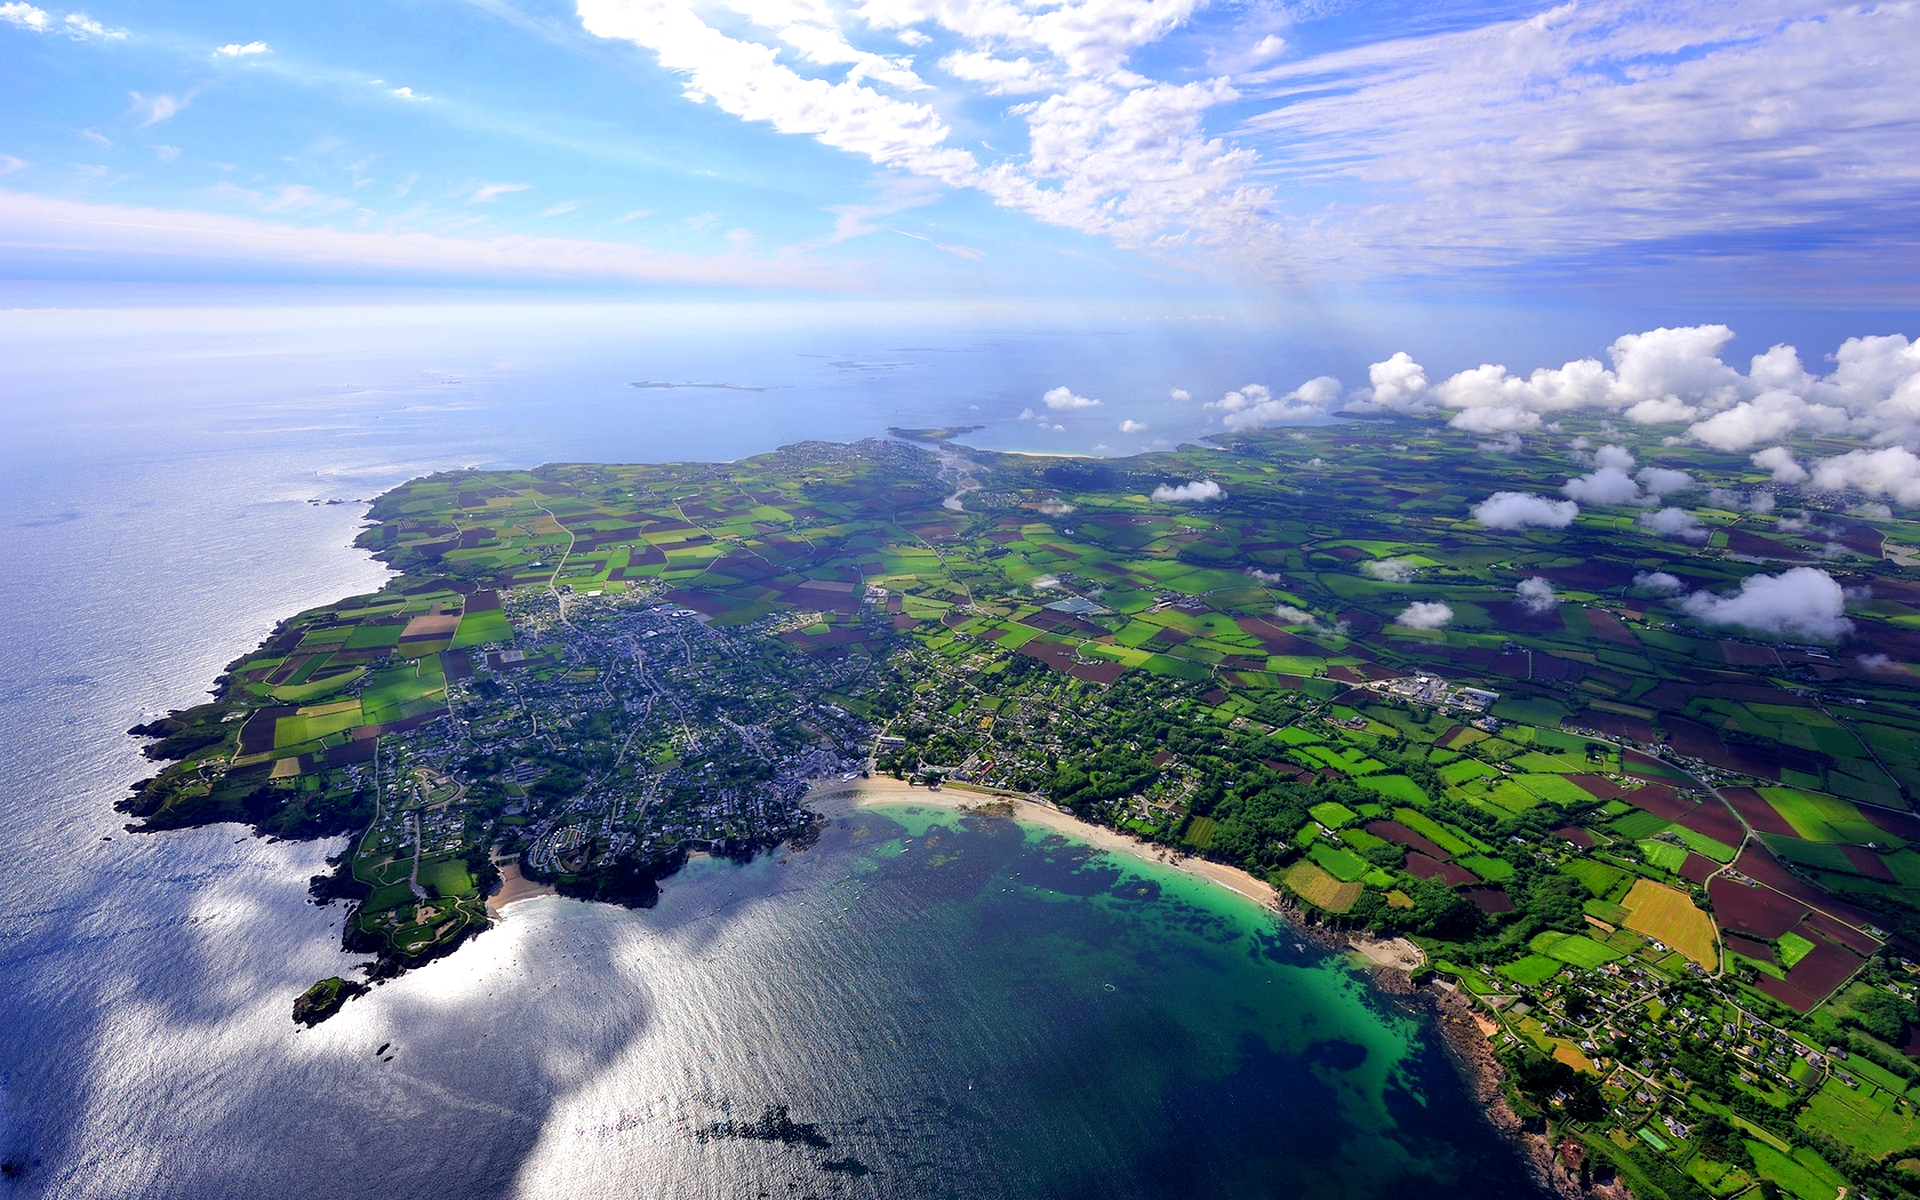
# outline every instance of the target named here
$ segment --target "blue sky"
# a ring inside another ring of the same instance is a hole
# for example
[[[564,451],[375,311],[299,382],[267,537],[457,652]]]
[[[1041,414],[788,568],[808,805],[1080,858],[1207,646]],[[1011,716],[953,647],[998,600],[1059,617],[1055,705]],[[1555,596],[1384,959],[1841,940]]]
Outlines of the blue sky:
[[[1300,4],[1253,0],[437,0],[307,5],[0,2],[0,275],[20,279],[464,285],[764,294],[1275,304],[1300,306],[1528,304],[1578,312],[1641,311],[1655,289],[1701,321],[1747,310],[1913,312],[1920,168],[1920,10],[1909,4]]]

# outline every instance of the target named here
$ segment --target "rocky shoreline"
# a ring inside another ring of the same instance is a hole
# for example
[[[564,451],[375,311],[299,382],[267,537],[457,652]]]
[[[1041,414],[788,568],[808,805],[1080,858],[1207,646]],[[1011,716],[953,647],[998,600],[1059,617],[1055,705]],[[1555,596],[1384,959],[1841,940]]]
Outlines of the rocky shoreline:
[[[1458,987],[1436,979],[1415,983],[1416,972],[1397,966],[1380,965],[1378,956],[1368,950],[1383,945],[1366,930],[1345,930],[1329,925],[1287,897],[1273,905],[1295,935],[1322,949],[1335,952],[1355,951],[1376,964],[1365,970],[1375,988],[1405,1004],[1424,1006],[1433,1020],[1447,1054],[1491,1125],[1519,1148],[1536,1182],[1565,1200],[1634,1200],[1632,1193],[1611,1171],[1582,1178],[1585,1149],[1576,1139],[1552,1140],[1543,1121],[1522,1119],[1509,1104],[1506,1087],[1507,1072],[1493,1053],[1489,1027]]]

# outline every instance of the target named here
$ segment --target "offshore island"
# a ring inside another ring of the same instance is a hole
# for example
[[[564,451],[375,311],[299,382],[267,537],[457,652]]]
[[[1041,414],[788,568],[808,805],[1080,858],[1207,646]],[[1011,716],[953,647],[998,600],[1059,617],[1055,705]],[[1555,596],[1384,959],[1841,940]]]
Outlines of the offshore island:
[[[1745,457],[1567,425],[1571,448],[1512,451],[1415,419],[1217,437],[1216,444],[1110,461],[1008,455],[958,446],[956,430],[908,430],[849,445],[806,442],[732,464],[584,465],[434,474],[380,496],[358,543],[397,573],[381,590],[294,615],[220,677],[214,700],[133,729],[165,768],[121,803],[141,832],[233,821],[281,838],[349,838],[314,899],[348,904],[345,939],[374,982],[449,952],[490,923],[492,903],[542,891],[643,906],[692,852],[743,857],[815,836],[822,797],[871,777],[909,795],[1067,815],[1272,887],[1299,928],[1401,939],[1400,985],[1440,999],[1495,1112],[1526,1134],[1544,1173],[1566,1193],[1612,1186],[1645,1198],[1920,1196],[1920,815],[1920,673],[1920,526],[1837,495],[1775,484]],[[368,986],[336,977],[297,998],[295,1020],[320,1022]],[[1642,459],[1647,489],[1600,504],[1574,484]]]

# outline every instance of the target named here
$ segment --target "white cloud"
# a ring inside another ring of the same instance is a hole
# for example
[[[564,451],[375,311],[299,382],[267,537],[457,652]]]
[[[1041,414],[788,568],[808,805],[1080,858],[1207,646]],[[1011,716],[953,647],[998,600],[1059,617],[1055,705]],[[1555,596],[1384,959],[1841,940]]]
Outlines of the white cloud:
[[[230,43],[216,48],[215,54],[222,57],[235,58],[269,53],[269,47],[263,41],[255,41],[244,44],[238,43]]]
[[[1858,450],[1814,462],[1808,486],[1825,491],[1857,490],[1869,496],[1885,496],[1904,506],[1920,506],[1920,457],[1903,446],[1891,446],[1875,451]]]
[[[541,211],[538,216],[545,218],[549,218],[567,214],[577,210],[581,207],[582,201],[564,201],[555,204]]]
[[[45,33],[51,26],[49,14],[34,5],[21,2],[0,3],[0,20],[19,28]]]
[[[1532,577],[1520,582],[1516,588],[1517,601],[1529,612],[1536,615],[1543,615],[1556,611],[1559,602],[1551,582],[1543,577]]]
[[[1684,470],[1649,466],[1641,469],[1635,477],[1651,495],[1658,497],[1690,489],[1695,486],[1695,480]]]
[[[1773,482],[1790,486],[1805,482],[1809,476],[1807,471],[1795,461],[1790,451],[1781,446],[1775,446],[1752,454],[1750,460],[1755,467],[1771,472]]]
[[[1119,427],[1120,432],[1130,434],[1142,432],[1148,429],[1147,424],[1131,419],[1127,419],[1122,421]]]
[[[1363,562],[1360,568],[1363,573],[1377,580],[1396,583],[1404,583],[1410,581],[1418,573],[1418,566],[1411,557],[1396,557]]]
[[[29,165],[27,161],[11,155],[0,154],[0,176],[6,176],[24,169]]]
[[[1433,411],[1434,405],[1428,391],[1428,380],[1423,367],[1417,363],[1403,350],[1385,360],[1371,364],[1368,369],[1370,385],[1366,397],[1376,407],[1403,413],[1423,413]]]
[[[1631,503],[1640,497],[1639,485],[1622,470],[1616,467],[1606,466],[1585,475],[1568,480],[1561,489],[1564,495],[1583,503],[1602,505],[1618,505]]]
[[[1339,399],[1341,383],[1332,376],[1321,376],[1307,381],[1292,391],[1276,398],[1265,385],[1250,384],[1226,393],[1220,401],[1210,402],[1204,407],[1223,411],[1222,424],[1229,429],[1241,431],[1324,416],[1328,408]]]
[[[491,202],[501,196],[528,190],[533,185],[522,183],[496,183],[479,185],[468,198],[467,203],[474,204]]]
[[[1875,216],[1904,211],[1920,184],[1920,161],[1885,131],[1914,121],[1917,100],[1902,52],[1920,40],[1920,9],[1908,4],[1844,5],[1819,1],[1647,6],[1602,2],[1541,5],[1501,19],[1350,45],[1238,78],[1235,85],[1268,104],[1246,127],[1283,195],[1300,194],[1294,217],[1314,223],[1313,249],[1331,258],[1495,264],[1544,253],[1579,257],[1583,273],[1607,266],[1604,248],[1752,230],[1754,257],[1782,252],[1772,230],[1805,229],[1816,219],[1839,217],[1871,252]]]
[[[1101,405],[1100,400],[1078,395],[1065,385],[1051,389],[1045,393],[1042,399],[1047,408],[1057,410],[1069,410],[1090,408]]]
[[[75,40],[124,40],[128,35],[126,30],[109,28],[90,18],[85,13],[73,12],[64,17],[63,31]]]
[[[392,89],[390,94],[397,98],[409,101],[423,101],[428,98],[424,95],[414,92],[410,86],[401,86]]]
[[[1273,614],[1274,618],[1283,624],[1290,625],[1317,625],[1317,619],[1312,613],[1287,605],[1276,605]]]
[[[1686,598],[1680,607],[1698,620],[1711,625],[1742,627],[1759,634],[1819,641],[1837,640],[1851,632],[1853,625],[1844,617],[1845,595],[1840,585],[1824,570],[1800,566],[1775,576],[1755,575],[1743,580],[1739,591],[1727,597],[1701,591]]]
[[[1177,402],[1190,402],[1192,398],[1191,393],[1184,389],[1178,388],[1173,388],[1170,392],[1170,398]]]
[[[1450,606],[1443,602],[1427,601],[1417,601],[1404,608],[1393,623],[1406,627],[1426,630],[1437,629],[1449,623],[1455,615]]]
[[[117,263],[121,268],[187,262],[199,268],[232,267],[253,271],[272,266],[305,273],[317,267],[359,278],[493,279],[539,281],[576,280],[723,283],[759,288],[845,286],[845,278],[818,264],[730,254],[710,256],[660,252],[629,243],[538,237],[459,237],[410,232],[374,232],[295,226],[222,213],[90,204],[0,190],[0,237],[12,243],[53,247],[72,261]],[[333,202],[310,189],[291,187],[272,194],[241,193],[236,196],[269,212],[324,211]]]
[[[1687,590],[1686,585],[1677,577],[1666,571],[1636,572],[1632,583],[1633,588],[1668,594],[1677,594]]]
[[[1679,507],[1666,507],[1655,512],[1643,513],[1638,520],[1638,524],[1651,532],[1691,542],[1705,542],[1709,536],[1709,532],[1694,515]]]
[[[1158,485],[1151,494],[1152,500],[1163,502],[1192,503],[1209,501],[1223,498],[1226,494],[1217,482],[1210,480],[1197,480],[1176,486]]]
[[[1402,351],[1370,368],[1371,388],[1362,392],[1361,403],[1411,414],[1437,407],[1453,410],[1450,426],[1470,433],[1506,435],[1535,430],[1553,415],[1582,408],[1613,412],[1639,424],[1687,423],[1686,438],[1721,451],[1747,451],[1799,432],[1827,437],[1850,436],[1920,447],[1920,345],[1899,334],[1848,339],[1834,355],[1835,370],[1823,378],[1807,372],[1793,347],[1779,344],[1752,358],[1745,375],[1719,357],[1734,333],[1723,324],[1649,330],[1616,338],[1609,348],[1610,367],[1591,357],[1517,376],[1502,365],[1485,363],[1428,386],[1423,368]],[[1793,467],[1782,465],[1780,483],[1792,482]]]
[[[1509,530],[1531,527],[1563,528],[1571,524],[1579,513],[1578,504],[1571,500],[1554,501],[1537,495],[1515,492],[1497,492],[1474,507],[1472,516],[1487,528]]]
[[[192,94],[179,97],[166,94],[160,94],[149,97],[137,92],[129,92],[132,103],[129,113],[142,115],[138,128],[147,128],[170,119],[191,103]]]

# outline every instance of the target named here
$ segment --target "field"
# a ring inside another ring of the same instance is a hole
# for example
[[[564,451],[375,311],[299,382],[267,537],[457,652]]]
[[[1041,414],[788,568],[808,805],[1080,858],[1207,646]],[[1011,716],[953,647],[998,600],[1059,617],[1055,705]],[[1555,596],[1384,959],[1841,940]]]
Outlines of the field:
[[[1659,941],[1709,970],[1717,968],[1718,955],[1713,920],[1698,909],[1686,892],[1645,879],[1636,881],[1620,904],[1630,913],[1626,926]]]
[[[1837,1080],[1830,1080],[1811,1099],[1798,1121],[1803,1127],[1819,1130],[1844,1141],[1871,1157],[1878,1158],[1920,1145],[1920,1121],[1911,1105],[1865,1084],[1850,1088]]]
[[[1505,964],[1498,968],[1498,972],[1523,987],[1535,987],[1560,972],[1565,964],[1553,958],[1537,954],[1531,954]]]
[[[1774,486],[1746,457],[1570,418],[1564,432],[1497,455],[1439,421],[1396,417],[1311,429],[1221,434],[1211,446],[1101,461],[996,455],[947,442],[937,456],[902,440],[803,445],[730,464],[594,465],[432,475],[382,496],[359,543],[397,573],[382,590],[296,615],[229,671],[219,702],[154,724],[169,767],[131,806],[151,826],[242,820],[283,837],[367,831],[374,773],[390,788],[410,754],[437,773],[401,779],[433,830],[421,877],[441,898],[422,906],[405,886],[411,828],[383,808],[359,929],[417,957],[484,921],[465,863],[490,850],[593,895],[624,845],[670,855],[685,831],[651,844],[633,798],[672,784],[682,817],[716,809],[754,779],[802,805],[815,734],[751,762],[729,730],[650,730],[625,752],[639,646],[679,646],[698,711],[718,680],[782,704],[741,721],[756,742],[795,711],[837,731],[833,764],[923,780],[955,774],[1276,880],[1318,908],[1414,941],[1473,993],[1513,993],[1511,1009],[1482,1008],[1504,1056],[1538,1053],[1611,1077],[1617,1051],[1590,1013],[1626,1014],[1639,1054],[1708,1053],[1738,1085],[1655,1072],[1648,1103],[1610,1095],[1607,1117],[1570,1122],[1549,1095],[1515,1102],[1624,1154],[1724,1191],[1744,1184],[1655,1118],[1730,1102],[1743,1088],[1866,1153],[1897,1138],[1801,1057],[1777,1058],[1768,1028],[1896,1067],[1920,1009],[1874,1015],[1828,995],[1851,979],[1869,1000],[1912,992],[1901,958],[1920,938],[1920,819],[1907,806],[1920,784],[1920,583],[1882,548],[1920,544],[1911,514],[1863,515],[1851,497]],[[1591,505],[1567,528],[1495,529],[1472,515],[1495,490],[1552,496],[1593,463],[1577,436],[1689,474],[1699,486],[1672,498],[1712,528],[1705,543],[1656,536],[1633,506]],[[1718,625],[1638,581],[1659,570],[1690,594],[1733,594],[1747,579],[1814,562],[1848,589],[1849,640],[1818,648]],[[1801,1143],[1768,1168],[1792,1192],[1818,1162]],[[1416,600],[1447,605],[1444,627],[1414,631],[1399,620]],[[594,643],[596,620],[646,625],[616,652]],[[1222,493],[1198,504],[1165,499],[1164,487],[1206,478]],[[1777,496],[1777,507],[1709,504],[1708,487]],[[1718,961],[1716,920],[1742,955],[1723,978],[1702,978]],[[736,811],[706,830],[715,839],[753,821]],[[1538,612],[1518,600],[1545,585],[1556,603]],[[949,509],[956,473],[978,485]]]
[[[1344,913],[1350,909],[1361,893],[1362,885],[1356,882],[1342,882],[1310,862],[1299,862],[1287,870],[1283,879],[1286,886],[1311,904],[1332,913]]]

